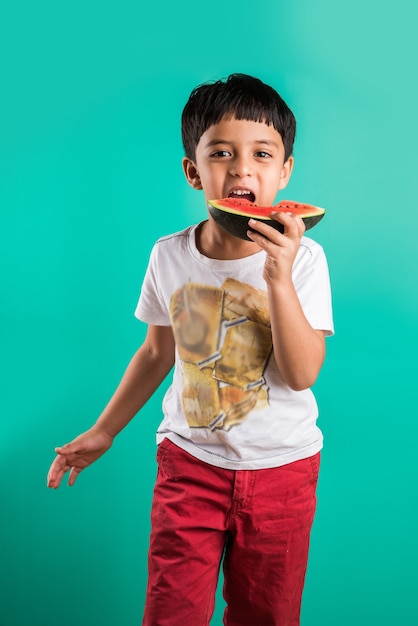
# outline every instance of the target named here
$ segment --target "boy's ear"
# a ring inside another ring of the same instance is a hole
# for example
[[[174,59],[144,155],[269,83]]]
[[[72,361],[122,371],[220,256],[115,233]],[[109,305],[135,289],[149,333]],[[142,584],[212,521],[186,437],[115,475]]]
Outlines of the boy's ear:
[[[284,164],[282,169],[279,189],[284,189],[287,185],[290,179],[293,168],[294,163],[294,159],[291,155]]]
[[[195,163],[188,157],[184,157],[182,161],[183,170],[186,177],[187,181],[191,187],[198,190],[202,190],[202,186],[199,174],[197,170]]]

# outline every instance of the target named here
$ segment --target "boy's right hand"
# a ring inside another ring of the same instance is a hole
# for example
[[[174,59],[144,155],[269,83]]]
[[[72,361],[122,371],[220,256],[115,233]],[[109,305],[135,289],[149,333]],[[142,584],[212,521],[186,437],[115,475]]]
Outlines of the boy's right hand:
[[[54,448],[57,455],[52,463],[48,473],[47,482],[48,487],[54,489],[58,488],[65,473],[70,470],[68,481],[69,486],[73,485],[79,473],[84,469],[90,465],[106,452],[112,445],[113,439],[109,434],[97,429],[97,426],[92,428],[78,436],[71,442],[61,447]]]

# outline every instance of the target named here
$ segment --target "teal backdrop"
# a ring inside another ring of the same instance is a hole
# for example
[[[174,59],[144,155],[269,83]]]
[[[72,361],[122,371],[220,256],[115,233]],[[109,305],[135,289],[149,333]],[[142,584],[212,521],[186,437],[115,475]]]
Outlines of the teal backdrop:
[[[56,447],[90,426],[109,398],[146,329],[132,316],[151,247],[155,239],[206,217],[202,196],[188,187],[181,171],[180,112],[193,86],[238,71],[253,74],[274,85],[294,109],[298,122],[294,175],[284,197],[323,205],[328,213],[313,235],[326,248],[332,277],[336,335],[328,341],[328,358],[315,388],[325,442],[302,617],[302,626],[411,626],[417,624],[417,380],[417,161],[418,125],[416,3],[410,0],[387,3],[359,0],[341,4],[332,0],[213,1],[204,3],[75,0],[71,3],[17,1],[1,8],[0,25],[1,396],[0,471],[0,626],[139,625],[144,600],[150,505],[155,474],[155,431],[160,420],[164,385],[97,464],[82,474],[73,489],[46,490],[46,474]],[[213,625],[220,625],[224,605],[219,591]]]

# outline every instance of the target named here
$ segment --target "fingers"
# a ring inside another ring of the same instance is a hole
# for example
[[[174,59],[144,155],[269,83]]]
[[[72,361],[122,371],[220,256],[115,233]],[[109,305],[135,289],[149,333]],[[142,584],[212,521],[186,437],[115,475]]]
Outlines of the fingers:
[[[80,472],[102,456],[111,445],[113,440],[108,434],[93,429],[90,429],[73,440],[69,443],[54,449],[57,455],[50,467],[47,479],[48,486],[52,488],[58,488],[64,475],[69,471],[68,483],[71,487],[74,484]]]
[[[80,468],[72,467],[70,472],[68,480],[68,484],[69,486],[73,486],[78,476],[81,472],[82,471]]]
[[[291,237],[295,236],[299,238],[304,234],[306,228],[304,223],[302,219],[298,216],[293,214],[280,211],[271,214],[272,219],[281,223],[284,225],[284,232],[283,234]]]
[[[73,486],[78,476],[81,472],[82,468],[71,466],[67,461],[65,457],[61,456],[57,456],[51,465],[50,469],[47,476],[47,485],[49,488],[56,489],[60,486],[62,480],[65,474],[69,471],[68,484],[69,486]]]
[[[66,472],[70,467],[67,465],[65,457],[57,456],[52,463],[47,476],[47,487],[54,489],[58,488],[63,477]]]
[[[266,252],[266,261],[264,267],[263,277],[269,285],[277,284],[281,282],[288,282],[292,280],[292,270],[297,253],[300,245],[300,241],[305,229],[305,226],[302,219],[297,216],[281,212],[271,214],[271,219],[280,222],[283,226],[283,233],[267,223],[259,221],[253,219],[249,220],[249,226],[252,230],[247,233],[248,237]]]
[[[251,239],[264,247],[266,242],[262,240],[261,236],[276,245],[283,246],[287,244],[291,240],[300,240],[305,231],[305,225],[303,221],[300,217],[288,213],[280,212],[270,214],[272,219],[283,224],[285,232],[281,233],[266,222],[262,222],[255,219],[249,219],[249,225],[252,230],[247,233]],[[254,231],[257,233],[254,237]]]
[[[54,448],[57,455],[51,465],[47,477],[47,487],[54,489],[58,489],[64,475],[70,470],[69,480],[69,484],[73,485],[81,469],[76,469],[73,465],[73,461],[68,457],[76,450],[73,450],[74,446],[71,444],[67,444],[63,446]]]
[[[70,454],[75,451],[75,447],[72,443],[68,443],[63,446],[55,448],[55,452],[60,455]]]

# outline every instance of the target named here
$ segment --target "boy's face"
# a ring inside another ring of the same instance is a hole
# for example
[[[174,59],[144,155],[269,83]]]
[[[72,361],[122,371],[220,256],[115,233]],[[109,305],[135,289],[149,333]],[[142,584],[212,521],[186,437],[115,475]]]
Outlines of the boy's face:
[[[227,197],[247,199],[261,206],[273,206],[277,192],[285,187],[289,181],[293,165],[293,157],[284,162],[284,148],[281,136],[273,126],[265,123],[232,118],[222,120],[217,124],[213,125],[202,135],[196,149],[195,162],[188,158],[183,158],[183,168],[189,184],[196,189],[203,189],[206,201]]]

